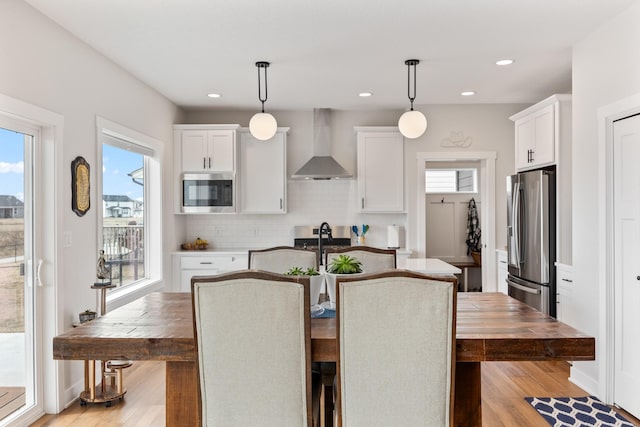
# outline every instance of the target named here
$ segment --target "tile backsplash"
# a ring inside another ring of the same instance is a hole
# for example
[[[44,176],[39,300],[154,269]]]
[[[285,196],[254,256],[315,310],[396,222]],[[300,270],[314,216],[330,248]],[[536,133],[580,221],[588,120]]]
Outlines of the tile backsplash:
[[[331,225],[342,225],[346,226],[367,224],[371,227],[366,237],[366,245],[386,247],[387,241],[387,226],[393,224],[401,226],[400,246],[404,246],[404,235],[406,214],[362,214],[357,211],[357,180],[353,180],[311,181],[289,180],[287,189],[288,207],[288,214],[269,214],[265,215],[247,214],[230,214],[186,215],[186,242],[198,237],[208,240],[210,249],[241,249],[262,248],[279,245],[293,245],[293,227],[297,225],[319,225],[325,220]],[[354,244],[356,236],[352,236]]]

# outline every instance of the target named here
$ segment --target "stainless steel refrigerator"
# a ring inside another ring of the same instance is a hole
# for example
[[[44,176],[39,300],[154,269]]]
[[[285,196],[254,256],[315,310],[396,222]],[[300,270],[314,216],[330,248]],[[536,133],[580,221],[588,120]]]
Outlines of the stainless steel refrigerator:
[[[556,292],[555,273],[556,249],[555,168],[544,169],[525,172],[507,177],[508,269],[509,273],[507,280],[509,295],[532,306],[545,314],[556,317]]]

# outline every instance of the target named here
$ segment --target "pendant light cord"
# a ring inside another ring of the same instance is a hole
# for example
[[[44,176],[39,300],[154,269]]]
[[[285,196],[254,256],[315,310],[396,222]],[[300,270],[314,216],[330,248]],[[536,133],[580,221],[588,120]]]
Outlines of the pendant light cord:
[[[404,61],[408,68],[408,97],[410,101],[411,106],[410,110],[413,111],[413,103],[416,97],[416,81],[417,83],[416,74],[416,65],[419,64],[419,60],[413,59]],[[411,68],[413,65],[413,97],[411,91]]]
[[[267,62],[262,61],[256,62],[256,66],[258,69],[258,98],[262,105],[262,113],[264,113],[264,104],[267,100],[268,96],[267,73],[267,68],[270,64]],[[264,95],[264,99],[262,98],[261,79],[261,69],[264,69],[264,76],[265,86]]]

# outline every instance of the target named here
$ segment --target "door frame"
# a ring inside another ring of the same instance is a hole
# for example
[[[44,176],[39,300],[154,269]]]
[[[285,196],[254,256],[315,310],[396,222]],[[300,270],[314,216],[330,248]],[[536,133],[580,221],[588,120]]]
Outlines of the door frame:
[[[461,161],[480,161],[480,179],[481,195],[480,222],[482,233],[483,252],[482,257],[482,292],[498,292],[497,285],[495,264],[495,230],[496,226],[495,219],[495,163],[498,154],[494,151],[480,151],[478,152],[416,152],[417,165],[416,220],[417,250],[422,254],[426,253],[426,227],[425,214],[426,210],[425,193],[425,171],[427,162],[446,161],[450,162]]]
[[[41,324],[41,333],[35,337],[36,348],[41,351],[40,371],[35,374],[41,379],[42,389],[36,396],[40,402],[45,413],[57,413],[64,409],[61,398],[63,394],[63,365],[53,359],[53,348],[51,344],[54,337],[62,333],[64,324],[61,291],[58,284],[62,282],[62,244],[63,240],[62,201],[67,200],[62,191],[62,150],[64,119],[61,115],[0,93],[0,115],[15,120],[25,122],[40,128],[41,145],[39,153],[42,159],[48,159],[39,163],[41,176],[38,199],[41,204],[37,208],[42,219],[40,226],[41,239],[40,256],[44,261],[41,271],[42,286],[38,287],[40,299],[37,309],[41,316],[38,320]],[[29,414],[25,420],[27,424],[34,421],[43,414]]]
[[[605,284],[600,288],[599,297],[600,303],[599,338],[596,342],[596,352],[601,361],[598,368],[599,374],[598,389],[605,402],[611,405],[614,401],[615,357],[614,327],[615,321],[614,315],[615,305],[614,293],[615,285],[615,267],[614,262],[615,248],[614,233],[615,227],[613,207],[614,200],[613,125],[614,121],[640,113],[640,93],[602,107],[598,109],[598,168],[600,189],[598,201],[599,213],[599,240],[599,264],[605,267],[599,271],[599,283]]]

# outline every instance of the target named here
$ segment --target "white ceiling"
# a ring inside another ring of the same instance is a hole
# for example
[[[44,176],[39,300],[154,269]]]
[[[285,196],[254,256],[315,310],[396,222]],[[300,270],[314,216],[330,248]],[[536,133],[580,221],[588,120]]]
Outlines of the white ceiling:
[[[408,108],[406,59],[418,58],[416,104],[467,103],[534,103],[554,93],[571,93],[571,46],[636,0],[229,0],[26,0],[29,4],[183,108],[259,109],[256,61],[269,61],[267,110],[309,109],[319,107],[339,109]],[[512,57],[516,62],[509,67],[497,67],[495,60]],[[461,97],[460,91],[477,91],[474,97]],[[361,91],[374,92],[371,98],[357,97]],[[221,99],[207,98],[206,93],[222,93]]]

